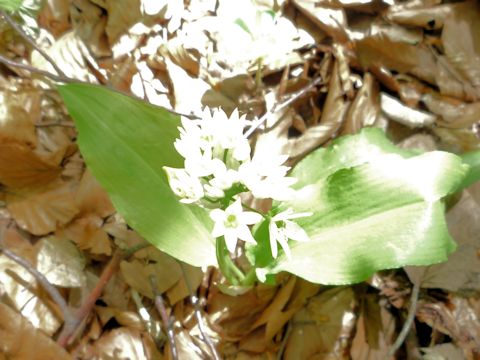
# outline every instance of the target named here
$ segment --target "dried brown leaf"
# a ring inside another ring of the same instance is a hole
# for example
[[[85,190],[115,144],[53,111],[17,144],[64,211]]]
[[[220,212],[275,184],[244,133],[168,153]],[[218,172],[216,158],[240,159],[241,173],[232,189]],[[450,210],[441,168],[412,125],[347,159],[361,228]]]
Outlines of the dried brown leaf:
[[[41,117],[41,111],[40,106],[41,96],[40,92],[34,89],[22,89],[18,91],[4,91],[0,92],[0,134],[2,138],[6,138],[33,146],[37,145],[37,138],[35,132],[35,124],[38,123]]]
[[[446,18],[442,34],[442,40],[445,53],[449,61],[462,76],[462,81],[467,98],[476,100],[480,98],[480,5],[476,2],[466,2],[456,6],[451,14]]]
[[[418,128],[432,126],[437,120],[437,116],[426,112],[411,108],[405,105],[398,99],[384,93],[382,93],[380,99],[380,104],[382,112],[389,118],[403,125],[413,128]]]
[[[64,225],[70,221],[79,211],[74,199],[74,193],[70,184],[60,181],[56,181],[44,189],[33,192],[26,193],[21,191],[16,191],[8,194],[6,198],[7,207],[13,217],[19,225],[19,226],[35,235],[44,235],[54,231],[58,225]]]
[[[294,317],[292,321],[292,330],[285,348],[284,359],[289,360],[297,359],[320,358],[328,358],[328,356],[341,359],[342,347],[340,337],[343,327],[349,324],[349,319],[353,318],[351,311],[353,306],[354,296],[352,289],[348,288],[336,288],[327,290],[316,296],[310,299],[306,307],[299,311]]]
[[[104,333],[94,346],[94,352],[98,358],[108,360],[124,359],[147,360],[159,360],[163,358],[159,352],[153,346],[145,347],[144,338],[150,336],[134,329],[125,327],[121,327]]]
[[[343,130],[343,134],[352,134],[356,133],[365,126],[372,126],[377,120],[379,116],[380,108],[378,101],[379,94],[378,91],[378,85],[370,73],[365,73],[362,86],[357,93],[346,114],[345,125]]]
[[[172,287],[165,293],[169,301],[172,306],[181,300],[191,295],[190,290],[195,294],[202,281],[204,275],[203,271],[199,268],[194,267],[187,264],[182,264],[185,272],[180,280]]]
[[[93,214],[103,218],[107,217],[113,214],[115,210],[108,195],[98,182],[88,170],[86,170],[82,177],[80,184],[75,195],[76,200],[80,211],[79,215],[84,215]]]
[[[338,62],[335,62],[330,80],[327,97],[322,112],[320,124],[310,128],[298,138],[289,140],[291,158],[304,155],[333,137],[343,124],[350,102],[345,99],[339,74],[339,67]]]
[[[36,246],[38,247],[37,262],[37,270],[46,276],[47,280],[54,285],[65,287],[83,287],[86,283],[86,278],[83,272],[85,265],[85,259],[74,244],[68,240],[49,237],[41,240]]]
[[[476,359],[480,350],[480,345],[477,340],[480,338],[480,321],[478,317],[480,306],[479,300],[474,298],[464,298],[457,296],[451,296],[448,304],[441,302],[420,301],[417,310],[417,319],[428,324],[432,328],[451,337],[454,343],[458,346],[463,349],[467,359]]]
[[[23,267],[2,255],[0,255],[0,286],[13,305],[37,328],[41,329],[45,333],[52,336],[58,329],[60,325],[59,317],[61,316],[58,309],[47,298],[46,294],[37,286],[35,278]],[[4,233],[4,246],[8,246],[10,250],[22,257],[34,265],[36,256],[35,249],[13,228],[7,228]]]
[[[336,9],[328,6],[327,4],[323,4],[312,0],[294,0],[293,2],[295,6],[311,20],[322,30],[329,35],[335,40],[341,43],[347,42],[350,39],[346,30],[348,28],[347,21],[347,17],[345,11],[341,8]]]
[[[480,121],[480,102],[468,103],[445,97],[438,94],[430,93],[431,94],[426,94],[422,97],[422,101],[431,112],[441,117],[438,123],[441,127],[456,128],[461,128],[468,127]]]
[[[41,360],[45,359],[68,360],[73,359],[63,348],[58,345],[41,331],[33,327],[27,319],[4,304],[0,303],[0,337],[2,346],[0,348],[0,355],[6,359],[15,360]]]
[[[351,349],[351,354],[352,360],[384,360],[395,339],[395,320],[390,312],[378,303],[378,295],[374,294],[368,294],[362,307],[362,311],[357,322],[356,333],[353,339]]]
[[[58,166],[53,165],[47,160],[41,157],[25,144],[0,137],[0,183],[12,189],[31,189],[40,187],[50,183],[59,177],[61,170]]]
[[[102,227],[103,223],[103,219],[95,215],[88,215],[83,217],[76,219],[64,228],[57,231],[56,234],[59,238],[66,238],[74,241],[81,250],[89,250],[92,254],[103,255],[112,255],[112,245],[108,235]]]
[[[153,299],[154,295],[151,283],[150,284],[149,276],[154,275],[156,282],[156,287],[159,292],[163,293],[179,281],[182,275],[182,272],[180,266],[177,261],[165,254],[157,250],[156,256],[147,263],[139,260],[126,261],[122,261],[120,265],[120,271],[127,284],[143,295]]]
[[[451,14],[452,10],[456,5],[451,3],[449,4],[444,4],[430,7],[414,8],[406,8],[403,3],[389,7],[386,13],[386,18],[398,24],[412,26],[422,27],[428,30],[441,29],[446,18]]]

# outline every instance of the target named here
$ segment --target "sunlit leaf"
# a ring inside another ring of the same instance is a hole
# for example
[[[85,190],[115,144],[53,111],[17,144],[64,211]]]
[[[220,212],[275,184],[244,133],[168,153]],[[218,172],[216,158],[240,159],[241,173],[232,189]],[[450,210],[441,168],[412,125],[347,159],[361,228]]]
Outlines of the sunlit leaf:
[[[57,344],[40,330],[36,329],[27,319],[4,304],[0,302],[0,337],[2,340],[2,346],[0,349],[0,358],[5,359],[19,360],[24,359],[36,360],[47,359],[68,360],[72,358],[61,346]]]
[[[0,10],[4,10],[12,12],[17,10],[21,7],[23,0],[0,0]]]
[[[431,152],[416,156],[406,151],[397,149],[376,129],[366,129],[360,135],[344,138],[327,149],[320,149],[302,161],[291,174],[299,179],[297,198],[282,206],[291,206],[296,212],[313,211],[313,216],[297,220],[311,236],[311,242],[291,242],[292,259],[287,259],[283,254],[267,268],[261,270],[259,274],[287,271],[313,282],[329,284],[342,284],[362,281],[378,270],[408,265],[425,265],[445,261],[455,247],[446,227],[442,197],[456,190],[468,170],[459,157],[446,152]]]
[[[164,110],[124,96],[101,87],[76,84],[61,86],[59,90],[64,99],[70,114],[74,119],[79,132],[78,142],[82,153],[92,173],[109,194],[116,208],[133,228],[161,250],[174,257],[195,266],[216,264],[214,243],[205,225],[210,220],[202,210],[180,204],[170,189],[163,171],[162,166],[179,167],[183,166],[180,158],[173,146],[173,141],[178,135],[179,118]]]

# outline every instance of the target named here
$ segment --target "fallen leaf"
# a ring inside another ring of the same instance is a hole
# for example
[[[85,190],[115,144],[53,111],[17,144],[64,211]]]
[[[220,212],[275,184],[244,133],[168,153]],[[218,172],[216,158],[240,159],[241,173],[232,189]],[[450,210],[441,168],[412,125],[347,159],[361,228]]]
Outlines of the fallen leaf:
[[[468,103],[445,97],[432,93],[426,94],[422,97],[422,101],[431,112],[439,116],[440,118],[438,122],[439,126],[450,128],[461,128],[468,127],[480,121],[480,102]]]
[[[365,73],[362,86],[357,93],[347,112],[343,130],[343,134],[356,134],[363,126],[371,126],[376,123],[379,116],[380,108],[378,100],[378,85],[370,73]]]
[[[428,347],[420,348],[424,354],[421,359],[428,360],[438,360],[463,359],[465,355],[464,356],[464,351],[460,348],[451,343],[446,343]]]
[[[0,336],[2,344],[0,351],[0,356],[2,359],[19,360],[26,360],[24,359],[35,360],[51,359],[60,360],[69,360],[73,358],[61,347],[41,331],[32,326],[27,319],[4,304],[0,302]]]
[[[401,124],[412,128],[427,127],[433,125],[437,120],[437,116],[426,112],[411,108],[405,105],[399,100],[382,92],[380,99],[381,109],[384,114],[391,119],[396,121]]]
[[[382,360],[386,359],[387,354],[395,340],[395,332],[396,326],[394,317],[385,307],[378,303],[378,294],[367,294],[357,323],[355,336],[352,341],[351,349],[350,353],[353,360]]]
[[[322,30],[329,35],[336,41],[342,43],[349,40],[348,32],[347,17],[344,9],[338,8],[336,9],[324,4],[311,0],[294,0],[293,2],[296,7],[307,16]]]
[[[203,271],[199,268],[191,266],[187,264],[181,264],[185,272],[180,280],[165,293],[169,301],[172,306],[181,300],[191,295],[191,291],[194,295],[195,294],[202,281],[204,275]]]
[[[41,117],[40,100],[41,102],[41,94],[38,90],[32,89],[20,89],[17,91],[4,91],[0,92],[0,134],[2,138],[6,138],[33,146],[37,145],[37,139],[35,131],[35,124],[39,122]]]
[[[343,350],[339,342],[336,347],[337,341],[342,342],[339,338],[343,327],[348,323],[348,319],[352,318],[352,307],[354,299],[354,294],[351,288],[347,287],[343,288],[341,287],[327,290],[310,299],[307,305],[295,315],[292,321],[292,329],[286,344],[284,356],[285,360],[317,358],[324,358],[340,356]]]
[[[154,275],[157,291],[161,294],[167,290],[180,280],[182,274],[180,266],[175,259],[157,250],[155,257],[149,260],[148,263],[138,260],[126,261],[122,261],[120,265],[120,271],[126,282],[130,286],[141,294],[153,300],[154,295],[149,276]]]
[[[144,335],[139,331],[131,328],[123,327],[102,333],[104,334],[95,342],[94,349],[94,353],[101,359],[130,359],[141,360],[160,359],[162,358],[158,351],[154,348],[144,346]]]
[[[462,81],[467,98],[471,100],[476,100],[480,99],[480,23],[478,20],[480,16],[480,7],[478,3],[474,2],[465,2],[456,6],[453,11],[445,20],[442,34],[442,38],[445,54],[449,61],[462,76]]]
[[[83,175],[76,193],[75,196],[76,201],[80,210],[79,216],[91,214],[104,218],[113,214],[115,210],[106,191],[101,186],[98,182],[88,170],[86,170]]]
[[[78,213],[78,209],[75,203],[73,190],[71,185],[61,181],[57,181],[52,183],[47,187],[32,193],[24,193],[20,191],[7,194],[6,199],[8,209],[20,227],[30,232],[35,235],[45,235],[55,230],[58,225],[65,225]]]
[[[61,171],[59,167],[52,164],[37,154],[28,146],[24,143],[13,141],[0,137],[0,183],[12,189],[18,189],[29,190],[41,187],[52,182],[57,179]]]
[[[66,238],[76,243],[80,250],[89,250],[92,254],[103,255],[112,255],[112,245],[108,235],[102,227],[103,221],[100,217],[93,215],[88,215],[81,218],[76,219],[72,222],[68,224],[65,228],[57,230],[56,235],[60,238]]]
[[[85,265],[85,259],[74,244],[68,240],[60,239],[53,237],[41,239],[41,241],[35,245],[38,247],[37,262],[37,270],[44,275],[51,284],[63,287],[83,287],[86,282],[86,278],[83,272]]]
[[[41,330],[48,335],[52,335],[57,331],[61,324],[59,318],[61,315],[55,304],[46,299],[47,295],[38,286],[35,278],[23,267],[2,255],[0,255],[0,283],[4,293],[10,301],[33,326]],[[5,243],[11,251],[27,260],[34,266],[35,264],[35,250],[29,242],[25,239],[13,228],[8,228],[4,234]]]
[[[298,138],[289,140],[291,148],[290,153],[291,157],[303,156],[320,145],[332,138],[342,125],[344,121],[350,102],[344,98],[339,72],[339,64],[335,62],[332,72],[327,95],[319,125],[311,127],[303,134]]]

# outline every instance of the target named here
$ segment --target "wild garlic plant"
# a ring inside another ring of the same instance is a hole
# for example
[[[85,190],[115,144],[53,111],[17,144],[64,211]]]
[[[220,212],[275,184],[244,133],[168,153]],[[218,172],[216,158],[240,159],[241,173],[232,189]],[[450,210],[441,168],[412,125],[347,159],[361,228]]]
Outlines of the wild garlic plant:
[[[252,233],[252,228],[263,222],[268,222],[269,243],[272,257],[276,259],[279,254],[278,243],[286,256],[291,258],[288,240],[305,242],[310,239],[303,228],[296,223],[295,219],[310,216],[311,212],[295,213],[290,209],[277,213],[273,210],[263,213],[248,206],[242,201],[250,194],[250,198],[284,201],[294,198],[295,190],[291,187],[297,179],[287,176],[290,167],[284,165],[288,155],[274,156],[263,153],[257,153],[252,157],[249,141],[244,135],[244,130],[250,123],[235,110],[229,118],[220,108],[211,110],[206,107],[201,120],[191,120],[183,118],[179,137],[174,144],[177,151],[184,159],[184,168],[179,169],[164,167],[172,190],[182,203],[198,205],[208,210],[210,217],[214,223],[212,235],[217,241],[224,241],[229,252],[234,255],[239,240],[256,245],[256,241]],[[226,259],[216,259],[221,263]]]

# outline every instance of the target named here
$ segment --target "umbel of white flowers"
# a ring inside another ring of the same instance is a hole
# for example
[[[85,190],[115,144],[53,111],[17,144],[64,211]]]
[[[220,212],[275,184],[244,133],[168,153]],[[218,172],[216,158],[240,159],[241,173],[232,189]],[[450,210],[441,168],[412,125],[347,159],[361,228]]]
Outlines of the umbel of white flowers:
[[[291,256],[288,239],[299,241],[309,241],[308,235],[293,219],[312,215],[309,213],[294,213],[289,209],[273,216],[254,211],[245,211],[239,194],[250,192],[257,199],[270,199],[284,201],[292,198],[296,191],[290,187],[296,182],[295,178],[286,176],[290,168],[283,165],[289,156],[274,156],[256,153],[252,159],[249,141],[242,133],[249,122],[235,110],[229,118],[222,110],[205,108],[201,121],[182,118],[182,127],[179,127],[180,137],[174,143],[175,148],[184,159],[184,168],[180,169],[164,167],[172,190],[180,199],[182,203],[198,205],[208,209],[214,224],[212,235],[216,238],[224,236],[228,250],[233,253],[239,239],[251,243],[256,243],[249,227],[265,220],[269,222],[270,247],[274,258],[278,255],[277,241],[284,251],[287,257]]]

